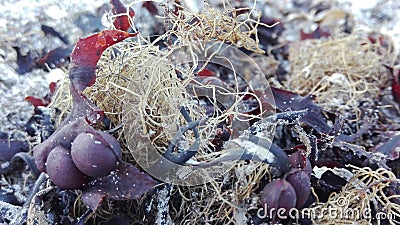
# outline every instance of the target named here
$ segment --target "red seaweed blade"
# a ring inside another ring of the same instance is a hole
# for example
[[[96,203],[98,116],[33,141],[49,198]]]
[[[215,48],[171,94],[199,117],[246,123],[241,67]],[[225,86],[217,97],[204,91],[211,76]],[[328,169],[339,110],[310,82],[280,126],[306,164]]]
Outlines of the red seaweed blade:
[[[96,69],[97,63],[105,49],[127,38],[132,37],[137,35],[123,31],[117,30],[106,30],[84,38],[80,39],[76,45],[71,55],[71,64],[69,76],[72,85],[75,91],[79,93],[83,91],[85,88],[90,86],[94,84],[96,79],[95,71]]]
[[[113,7],[112,9],[112,13],[115,15],[126,13],[128,12],[129,13],[129,17],[127,15],[123,15],[116,17],[113,23],[116,29],[122,30],[123,31],[127,31],[130,27],[129,19],[130,16],[130,18],[134,17],[135,13],[132,8],[129,7],[129,11],[119,0],[110,0],[110,4],[111,3]]]
[[[137,168],[132,165],[127,163],[121,162],[116,170],[109,175],[105,177],[99,178],[89,184],[83,192],[82,197],[83,202],[89,206],[92,210],[96,210],[103,198],[110,198],[116,200],[127,200],[138,199],[151,188],[157,183],[151,178],[151,177],[144,173],[139,171]]]

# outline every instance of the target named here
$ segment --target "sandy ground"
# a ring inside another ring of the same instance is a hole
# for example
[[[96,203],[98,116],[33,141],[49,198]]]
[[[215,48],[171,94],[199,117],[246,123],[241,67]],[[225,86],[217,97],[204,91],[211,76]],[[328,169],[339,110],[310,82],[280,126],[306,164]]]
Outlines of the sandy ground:
[[[12,47],[19,46],[23,55],[30,51],[34,54],[40,54],[43,50],[48,51],[58,47],[66,46],[58,38],[44,34],[41,30],[41,25],[46,25],[54,28],[63,35],[67,37],[70,43],[75,43],[84,32],[78,27],[74,21],[82,14],[97,14],[97,9],[108,1],[58,1],[52,0],[42,1],[22,0],[20,1],[0,1],[0,8],[0,93],[1,97],[0,102],[0,131],[8,131],[20,128],[32,114],[33,107],[28,102],[24,101],[25,97],[31,95],[40,97],[45,95],[50,82],[54,82],[62,78],[67,73],[60,69],[55,69],[48,72],[39,69],[35,69],[31,72],[21,75],[16,72],[17,66],[16,62],[17,54]]]

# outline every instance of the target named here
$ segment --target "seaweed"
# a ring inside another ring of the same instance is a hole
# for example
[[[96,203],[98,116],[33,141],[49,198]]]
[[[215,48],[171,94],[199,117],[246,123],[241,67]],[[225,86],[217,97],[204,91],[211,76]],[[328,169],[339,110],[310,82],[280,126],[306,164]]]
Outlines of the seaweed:
[[[103,112],[82,93],[86,88],[94,84],[96,79],[95,73],[97,62],[100,58],[103,51],[110,46],[135,35],[123,31],[115,30],[106,30],[79,40],[74,49],[71,55],[71,61],[69,77],[70,79],[70,88],[73,100],[74,107],[71,113],[50,137],[42,143],[34,147],[33,152],[38,169],[41,171],[49,173],[54,182],[65,188],[83,188],[84,192],[84,202],[88,203],[91,208],[95,210],[103,197],[107,197],[115,199],[136,199],[152,187],[155,183],[148,175],[140,173],[133,166],[119,160],[117,168],[111,177],[104,177],[94,178],[86,187],[85,183],[87,179],[77,180],[81,173],[76,169],[74,159],[67,159],[73,141],[77,140],[75,145],[79,144],[77,138],[81,134],[86,132],[97,137],[106,146],[100,148],[109,148],[115,152],[119,145],[117,141],[110,135],[98,132],[89,124],[97,124],[103,117]],[[62,165],[58,165],[56,161],[63,161],[66,170],[62,168]],[[105,187],[108,187],[100,193],[98,191]],[[108,185],[104,186],[107,181]]]

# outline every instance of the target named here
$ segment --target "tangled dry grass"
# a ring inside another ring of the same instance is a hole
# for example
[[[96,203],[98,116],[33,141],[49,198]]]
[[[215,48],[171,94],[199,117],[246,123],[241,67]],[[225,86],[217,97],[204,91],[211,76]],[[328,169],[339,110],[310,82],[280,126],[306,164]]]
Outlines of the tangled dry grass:
[[[373,220],[379,220],[384,218],[388,218],[391,225],[399,223],[394,219],[400,217],[400,206],[397,201],[400,195],[396,194],[389,196],[386,193],[388,188],[398,186],[400,181],[391,171],[381,168],[374,170],[367,168],[360,168],[350,165],[353,170],[351,177],[348,177],[348,182],[339,193],[333,193],[325,203],[318,203],[303,210],[308,213],[309,218],[313,218],[313,222],[317,224],[372,224]],[[381,213],[375,214],[377,212]]]
[[[380,96],[383,88],[387,87],[391,78],[389,73],[383,65],[385,63],[392,65],[395,61],[396,54],[394,50],[394,46],[392,41],[389,37],[385,37],[388,42],[386,47],[379,43],[371,43],[367,38],[368,33],[362,32],[356,32],[350,35],[338,34],[328,39],[312,39],[295,43],[290,46],[289,55],[289,59],[291,67],[291,74],[285,85],[288,89],[303,94],[310,94],[316,96],[316,102],[325,108],[343,114],[349,111],[351,115],[356,115],[354,120],[360,122],[362,111],[359,109],[361,101],[368,101],[374,106],[374,100]]]

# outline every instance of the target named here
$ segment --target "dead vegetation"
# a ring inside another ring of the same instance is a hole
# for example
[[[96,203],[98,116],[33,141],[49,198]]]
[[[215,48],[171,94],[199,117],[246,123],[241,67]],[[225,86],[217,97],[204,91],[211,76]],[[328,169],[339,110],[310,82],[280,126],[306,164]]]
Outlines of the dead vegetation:
[[[200,141],[199,150],[193,158],[194,162],[208,162],[221,156],[224,151],[216,152],[209,147],[217,129],[218,124],[230,118],[247,122],[251,119],[265,117],[264,111],[257,115],[246,115],[240,111],[242,96],[247,94],[257,97],[254,93],[241,91],[239,87],[244,80],[254,83],[256,88],[264,88],[246,78],[246,71],[242,79],[234,79],[233,88],[223,90],[217,85],[200,83],[195,78],[197,73],[203,70],[226,45],[242,47],[255,53],[256,57],[265,52],[259,46],[257,35],[257,26],[270,27],[259,22],[260,17],[254,8],[248,8],[246,13],[236,15],[237,10],[228,7],[221,11],[206,4],[203,13],[194,13],[180,6],[177,12],[166,11],[162,19],[167,31],[153,42],[139,35],[135,38],[121,43],[105,52],[98,64],[96,84],[88,89],[85,94],[111,119],[113,128],[123,128],[118,130],[118,140],[123,144],[123,156],[125,161],[147,168],[165,152],[177,133],[187,122],[180,111],[181,107],[186,108],[192,120],[197,121],[207,116],[205,111],[193,99],[192,83],[212,94],[212,98],[224,97],[232,101],[231,108],[199,125]],[[386,47],[368,42],[362,32],[349,35],[340,35],[326,39],[315,39],[291,44],[289,52],[290,74],[282,86],[301,95],[315,95],[317,103],[323,107],[334,112],[343,114],[348,113],[356,115],[354,121],[360,121],[362,112],[359,108],[360,101],[373,101],[381,95],[382,90],[389,85],[389,73],[383,68],[384,63],[393,64],[395,55],[391,41]],[[172,221],[178,224],[213,224],[217,222],[221,224],[245,224],[250,216],[250,211],[259,207],[259,187],[271,179],[268,166],[262,163],[241,161],[233,163],[226,163],[221,170],[212,169],[202,171],[203,180],[210,182],[196,186],[177,186],[173,188],[169,211]],[[399,216],[400,207],[394,199],[400,197],[396,194],[387,196],[383,189],[398,184],[398,180],[390,171],[383,169],[373,171],[367,168],[353,167],[348,183],[339,193],[332,194],[326,203],[318,202],[308,208],[324,218],[313,220],[317,224],[352,224],[347,220],[333,220],[325,218],[323,208],[369,210],[382,209],[385,213]],[[64,81],[51,106],[60,108],[67,114],[71,106],[70,99],[65,97],[68,89],[68,81]],[[97,214],[98,218],[112,216],[110,201],[102,205]],[[196,136],[190,131],[182,145],[191,146],[196,142]],[[230,58],[228,64],[247,64],[239,59]],[[168,48],[160,49],[158,42],[167,43]],[[360,218],[359,222],[368,224],[371,220],[367,218]],[[341,205],[339,199],[346,199],[346,205]],[[177,70],[184,79],[176,78]],[[156,211],[151,211],[150,215],[156,217]],[[212,54],[202,56],[204,52]],[[257,80],[255,75],[251,79]],[[149,204],[151,208],[156,206]]]
[[[390,65],[394,63],[396,55],[394,48],[393,43],[389,37],[384,37],[387,42],[384,47],[379,43],[371,43],[367,38],[367,33],[360,32],[349,35],[339,34],[331,38],[325,39],[312,39],[291,44],[289,51],[289,60],[291,67],[291,73],[285,85],[288,89],[303,94],[310,94],[316,96],[316,102],[325,108],[343,114],[348,112],[352,115],[356,115],[354,121],[360,121],[362,112],[359,108],[361,101],[369,101],[372,105],[381,95],[382,89],[388,86],[391,78],[389,73],[383,65],[386,63]]]

